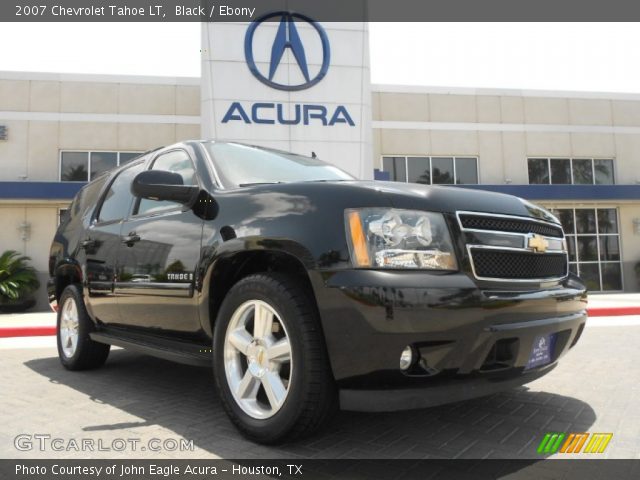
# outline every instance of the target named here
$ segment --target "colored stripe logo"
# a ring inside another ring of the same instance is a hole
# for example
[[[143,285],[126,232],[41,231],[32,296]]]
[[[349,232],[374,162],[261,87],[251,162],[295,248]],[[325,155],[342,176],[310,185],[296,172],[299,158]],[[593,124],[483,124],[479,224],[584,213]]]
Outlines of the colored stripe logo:
[[[595,454],[600,454],[604,452],[613,436],[613,433],[574,433],[550,432],[545,434],[538,447],[537,454],[553,454],[557,453],[570,454],[584,453]]]

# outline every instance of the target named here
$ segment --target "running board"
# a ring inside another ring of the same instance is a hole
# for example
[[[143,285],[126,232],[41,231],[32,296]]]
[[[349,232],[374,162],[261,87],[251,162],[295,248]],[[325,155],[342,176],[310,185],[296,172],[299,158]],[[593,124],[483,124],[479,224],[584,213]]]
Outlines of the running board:
[[[212,367],[212,349],[203,345],[145,335],[136,333],[104,331],[90,333],[91,339],[97,342],[118,346],[128,350],[146,354],[165,359],[171,361],[195,366],[208,367]]]

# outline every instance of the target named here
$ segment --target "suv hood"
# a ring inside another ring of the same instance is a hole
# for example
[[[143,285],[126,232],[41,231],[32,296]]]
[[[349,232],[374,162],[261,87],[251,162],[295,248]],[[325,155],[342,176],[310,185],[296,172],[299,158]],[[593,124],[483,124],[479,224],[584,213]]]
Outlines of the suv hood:
[[[395,182],[373,181],[355,181],[353,182],[342,182],[355,187],[374,190],[384,195],[390,202],[394,208],[426,210],[453,213],[457,211],[472,211],[512,215],[535,218],[559,224],[558,219],[544,209],[516,196],[461,187],[432,186]]]

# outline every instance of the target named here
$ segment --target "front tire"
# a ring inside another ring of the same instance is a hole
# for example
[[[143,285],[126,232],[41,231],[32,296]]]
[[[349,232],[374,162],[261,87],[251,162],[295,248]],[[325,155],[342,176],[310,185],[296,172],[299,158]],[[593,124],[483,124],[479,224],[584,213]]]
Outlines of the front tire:
[[[237,283],[228,293],[220,309],[214,331],[214,374],[223,405],[230,418],[244,435],[257,442],[271,444],[307,436],[316,431],[337,408],[337,395],[327,356],[316,309],[309,294],[299,286],[300,282],[288,276],[269,273],[248,276]]]
[[[81,370],[97,368],[104,364],[110,351],[110,345],[99,343],[92,340],[88,335],[96,329],[86,310],[83,299],[81,289],[78,285],[69,285],[63,290],[59,303],[60,307],[57,317],[57,343],[59,358],[63,366],[69,370]]]

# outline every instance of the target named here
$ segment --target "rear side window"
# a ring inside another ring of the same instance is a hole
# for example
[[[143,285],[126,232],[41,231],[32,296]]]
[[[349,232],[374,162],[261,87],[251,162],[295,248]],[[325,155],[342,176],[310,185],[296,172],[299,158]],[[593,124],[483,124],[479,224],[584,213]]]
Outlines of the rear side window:
[[[183,185],[198,185],[194,166],[188,154],[183,150],[174,150],[161,155],[153,162],[152,170],[159,170],[168,171],[180,174],[183,180]],[[183,208],[180,204],[168,201],[159,201],[148,199],[140,199],[139,205],[137,211],[138,215],[150,214],[159,211],[176,208]]]
[[[99,179],[88,184],[81,189],[66,212],[66,218],[79,216],[84,217],[89,209],[91,211],[98,201],[100,192],[104,184],[106,176]],[[61,222],[65,219],[61,217]]]
[[[142,164],[138,163],[120,172],[110,186],[103,199],[97,218],[98,222],[109,222],[125,218],[129,212],[133,198],[131,191],[131,184],[135,175],[142,170]]]

